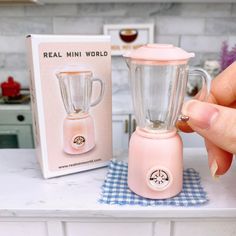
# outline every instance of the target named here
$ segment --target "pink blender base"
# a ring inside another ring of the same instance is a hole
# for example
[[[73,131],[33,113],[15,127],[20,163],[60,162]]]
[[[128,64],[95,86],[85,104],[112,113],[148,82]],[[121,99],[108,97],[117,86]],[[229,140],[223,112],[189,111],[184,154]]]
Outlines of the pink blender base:
[[[80,117],[76,116],[69,116],[65,118],[63,126],[64,134],[63,132],[64,152],[65,152],[69,154],[80,154],[85,153],[89,151],[95,147],[94,127],[94,123],[92,117],[87,114]]]
[[[156,134],[148,133],[137,127],[136,131],[133,134],[130,141],[128,167],[128,185],[131,190],[142,197],[153,199],[166,199],[177,195],[182,190],[183,178],[183,147],[181,138],[176,132],[176,130],[171,132]]]

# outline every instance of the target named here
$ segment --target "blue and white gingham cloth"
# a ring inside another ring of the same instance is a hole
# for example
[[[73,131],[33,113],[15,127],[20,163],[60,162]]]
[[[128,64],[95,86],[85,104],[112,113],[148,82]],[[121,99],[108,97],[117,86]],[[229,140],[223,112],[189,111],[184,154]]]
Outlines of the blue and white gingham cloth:
[[[195,206],[203,204],[208,201],[207,195],[202,186],[201,185],[199,173],[193,169],[188,169],[184,170],[183,179],[183,189],[181,193],[174,197],[167,199],[159,200],[155,200],[149,199],[139,196],[134,193],[128,188],[127,181],[127,175],[128,167],[127,163],[113,159],[110,163],[108,168],[108,172],[104,183],[102,187],[102,192],[101,197],[99,200],[100,203],[110,204],[127,205],[153,206]]]

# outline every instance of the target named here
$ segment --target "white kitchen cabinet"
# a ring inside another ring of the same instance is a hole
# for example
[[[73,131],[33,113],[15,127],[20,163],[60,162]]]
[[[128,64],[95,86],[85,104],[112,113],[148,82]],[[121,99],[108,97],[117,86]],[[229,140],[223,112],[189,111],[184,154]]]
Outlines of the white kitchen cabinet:
[[[12,221],[3,221],[1,222],[0,223],[0,235],[3,236],[43,236],[47,236],[47,230],[46,223],[44,222],[32,222],[20,221],[16,222]]]
[[[0,107],[0,148],[33,148],[34,146],[33,138],[32,123],[32,118],[31,114],[30,105],[28,104],[23,104],[19,105],[13,104],[1,104]]]
[[[9,147],[11,144],[11,148],[31,148],[35,145],[33,143],[32,126],[30,125],[0,125],[0,147],[2,148]]]
[[[152,223],[138,222],[125,222],[125,219],[124,222],[105,222],[107,223],[101,222],[95,222],[97,223],[91,222],[84,223],[76,222],[70,222],[66,223],[66,236],[73,236],[80,235],[87,236],[85,235],[106,236],[119,236],[123,235],[132,236],[152,236]]]
[[[131,132],[130,127],[130,115],[113,115],[112,118],[113,139],[113,155],[116,156],[117,156],[124,152],[128,150],[128,145],[130,133]]]
[[[12,236],[14,235],[21,236],[89,236],[93,235],[98,236],[165,236],[187,236],[191,235],[198,236],[232,236],[236,235],[236,218],[223,218],[215,219],[217,218],[199,219],[185,219],[167,218],[161,219],[157,218],[150,219],[143,217],[128,219],[123,218],[123,219],[118,218],[113,220],[109,219],[102,219],[98,218],[72,218],[68,220],[67,218],[60,218],[56,222],[55,220],[47,219],[48,222],[29,222],[27,217],[17,221],[0,221],[0,235],[5,236]]]
[[[207,163],[206,153],[204,149],[184,149],[184,162],[185,168],[194,168],[200,173],[202,185],[207,193],[209,199],[209,203],[196,207],[151,206],[147,207],[137,206],[126,206],[99,204],[98,200],[101,192],[101,188],[107,172],[107,168],[102,168],[95,170],[46,180],[42,178],[39,166],[36,162],[35,151],[23,149],[13,150],[0,150],[0,185],[2,190],[0,196],[0,236],[89,236],[93,235],[100,236],[174,236],[187,236],[191,235],[198,236],[202,235],[211,236],[231,236],[236,235],[236,190],[235,186],[236,172],[236,164],[234,162],[230,172],[216,181],[211,178]],[[127,155],[123,155],[123,159],[127,159]]]
[[[172,231],[172,236],[179,236],[188,235],[201,236],[205,235],[210,236],[223,236],[227,235],[231,236],[236,235],[236,221],[235,219],[227,221],[223,220],[218,220],[208,221],[210,220],[204,221],[188,221],[186,224],[186,221],[178,221],[173,222]]]
[[[12,235],[22,236],[89,236],[93,235],[98,236],[161,236],[187,236],[191,235],[198,236],[232,236],[236,235],[236,219],[224,219],[226,218],[216,219],[212,218],[201,220],[185,219],[181,220],[173,218],[161,219],[150,219],[144,218],[134,219],[126,219],[120,220],[119,218],[115,220],[88,219],[86,220],[81,218],[73,219],[73,221],[67,221],[66,217],[60,221],[54,221],[54,225],[50,223],[51,219],[46,222],[25,222],[23,218],[22,221],[5,222],[5,221],[0,222],[0,235],[5,236],[14,236]]]
[[[113,152],[114,156],[118,156],[123,153],[128,151],[129,141],[130,138],[133,132],[135,131],[136,127],[136,122],[135,117],[131,114],[127,114],[119,115],[113,114],[112,118],[113,138]]]

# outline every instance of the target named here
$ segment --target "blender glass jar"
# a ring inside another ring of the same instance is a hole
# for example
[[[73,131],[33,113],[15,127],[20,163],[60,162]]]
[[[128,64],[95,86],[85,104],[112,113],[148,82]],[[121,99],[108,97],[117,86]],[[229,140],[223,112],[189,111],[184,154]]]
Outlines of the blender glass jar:
[[[89,71],[85,71],[83,72],[62,72],[57,75],[59,81],[61,93],[66,111],[68,114],[77,113],[88,113],[89,109],[92,91],[91,80],[92,74],[93,73]]]
[[[188,68],[187,64],[170,64],[170,65],[159,63],[146,62],[135,60],[130,63],[131,78],[130,84],[135,115],[139,128],[149,132],[165,132],[174,129],[181,107],[185,93],[187,80]]]
[[[93,78],[93,75],[91,71],[68,71],[62,72],[57,73],[57,77],[59,80],[60,89],[62,97],[66,112],[70,115],[76,115],[85,114],[89,112],[90,106],[94,106],[98,104],[101,100],[103,96],[104,92],[104,85],[101,80],[97,78]],[[100,85],[100,90],[99,94],[97,98],[94,102],[91,102],[92,93],[93,89],[93,83],[97,81]]]

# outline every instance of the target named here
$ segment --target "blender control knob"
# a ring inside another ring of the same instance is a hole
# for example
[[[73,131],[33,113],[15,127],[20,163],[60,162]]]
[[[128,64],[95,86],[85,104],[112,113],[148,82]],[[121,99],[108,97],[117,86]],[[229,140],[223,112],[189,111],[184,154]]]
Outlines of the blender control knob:
[[[154,190],[161,191],[166,189],[170,184],[172,180],[172,177],[169,171],[166,169],[162,167],[154,167],[149,170],[147,176],[147,182],[149,187]]]

